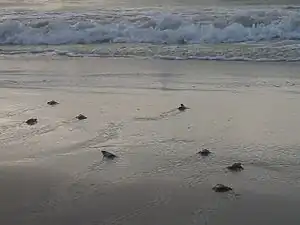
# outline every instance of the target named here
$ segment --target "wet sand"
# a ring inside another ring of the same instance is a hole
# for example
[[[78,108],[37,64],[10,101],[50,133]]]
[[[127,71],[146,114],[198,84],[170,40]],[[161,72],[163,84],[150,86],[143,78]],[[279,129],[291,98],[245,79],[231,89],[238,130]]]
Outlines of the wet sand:
[[[35,58],[0,59],[0,128],[0,183],[0,224],[58,224],[102,224],[142,225],[153,224],[259,224],[299,224],[298,207],[300,200],[299,188],[300,174],[300,142],[298,137],[300,120],[299,93],[300,82],[298,73],[300,65],[296,64],[223,62],[175,61],[120,59],[52,59],[45,57]],[[214,193],[211,188],[219,182],[234,187],[234,193]],[[234,162],[242,162],[246,170],[239,173],[228,172],[225,167]],[[120,156],[113,161],[102,160],[101,150],[107,150]],[[209,148],[214,154],[204,158],[196,154],[202,147]],[[181,102],[192,108],[182,113],[175,109]],[[29,126],[23,122],[32,117],[38,118],[38,124]],[[81,113],[87,116],[87,120],[79,121],[74,117]],[[57,100],[59,105],[49,106],[46,101]]]

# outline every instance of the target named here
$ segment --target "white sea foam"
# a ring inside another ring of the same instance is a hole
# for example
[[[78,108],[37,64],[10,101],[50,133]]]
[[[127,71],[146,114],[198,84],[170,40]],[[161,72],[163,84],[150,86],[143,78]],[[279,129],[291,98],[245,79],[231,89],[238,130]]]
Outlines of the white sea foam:
[[[47,54],[64,55],[72,57],[84,56],[113,57],[129,57],[133,56],[144,57],[151,57],[167,59],[188,59],[241,60],[272,61],[297,61],[300,57],[300,11],[296,8],[288,8],[252,9],[248,7],[243,9],[223,9],[217,8],[194,10],[177,10],[169,11],[147,10],[103,10],[83,12],[53,12],[43,13],[30,11],[16,12],[1,12],[0,27],[0,43],[2,47],[1,54]],[[97,46],[89,47],[72,47],[64,48],[60,46],[69,46],[75,44],[90,46],[86,44],[97,44]],[[38,47],[45,44],[49,47]],[[115,43],[122,43],[121,47]]]
[[[0,24],[0,44],[5,45],[11,44],[18,45],[34,45],[47,44],[51,45],[72,44],[85,44],[109,42],[114,43],[140,43],[173,44],[214,43],[234,43],[239,42],[281,40],[300,40],[300,12],[297,10],[286,9],[268,10],[252,10],[222,10],[212,10],[172,12],[148,11],[101,11],[90,13],[55,13],[41,14],[29,12],[20,14],[4,15]]]
[[[128,43],[116,44],[77,45],[45,46],[4,46],[0,51],[0,55],[10,56],[27,55],[42,55],[76,57],[128,57],[151,58],[157,58],[169,60],[214,60],[247,61],[300,61],[300,43],[274,42],[275,43],[261,44],[200,44],[178,45],[129,44]]]

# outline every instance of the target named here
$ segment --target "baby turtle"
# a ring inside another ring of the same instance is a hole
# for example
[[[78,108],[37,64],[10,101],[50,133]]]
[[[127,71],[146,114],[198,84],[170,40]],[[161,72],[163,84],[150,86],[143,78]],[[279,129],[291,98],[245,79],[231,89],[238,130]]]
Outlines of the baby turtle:
[[[216,192],[227,192],[233,190],[231,187],[226,186],[222,184],[219,184],[215,185],[212,189]]]
[[[47,104],[53,106],[59,104],[59,103],[54,100],[50,100],[52,101],[48,101]]]
[[[236,163],[232,164],[232,165],[227,167],[227,169],[231,170],[232,171],[236,171],[234,172],[240,171],[244,169],[241,163]]]
[[[212,153],[207,149],[203,149],[197,153],[203,156],[207,156]]]
[[[37,124],[37,119],[35,118],[30,118],[32,119],[28,119],[26,122],[26,124],[30,125],[34,125]]]
[[[88,118],[82,114],[80,114],[77,116],[75,117],[79,120],[83,120]]]
[[[117,157],[117,156],[112,153],[108,152],[103,150],[104,151],[101,151],[103,155],[103,157],[109,159],[113,159]]]
[[[189,108],[187,107],[183,104],[180,104],[180,106],[178,108],[179,111],[184,111]]]

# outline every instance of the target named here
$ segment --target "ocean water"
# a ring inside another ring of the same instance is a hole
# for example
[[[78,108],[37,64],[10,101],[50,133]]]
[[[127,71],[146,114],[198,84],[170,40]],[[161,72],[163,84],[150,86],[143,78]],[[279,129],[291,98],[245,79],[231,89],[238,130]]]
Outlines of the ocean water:
[[[197,1],[193,0],[183,1],[177,0],[151,1],[123,0],[119,1],[91,0],[82,1],[74,0],[57,0],[5,1],[1,0],[0,5],[0,54],[5,56],[10,55],[64,55],[70,57],[131,57],[154,58],[181,60],[185,59],[212,60],[280,61],[300,61],[300,4],[293,0],[267,0],[263,1],[249,0],[205,0]]]
[[[300,4],[295,0],[87,0],[0,0],[0,170],[0,224],[49,225],[113,225],[145,225],[162,224],[185,225],[205,224],[214,225],[261,225],[299,225],[300,179],[299,101],[300,19]],[[234,188],[234,193],[214,193],[211,188],[219,182]],[[235,162],[242,162],[246,170],[240,173],[230,173],[225,167]],[[119,156],[117,160],[110,162],[102,159],[100,150],[107,150]],[[207,158],[198,157],[196,153],[202,148],[209,148],[213,154]],[[31,117],[38,118],[38,124],[29,127],[24,122]],[[175,108],[182,102],[191,109],[181,113]],[[74,118],[81,112],[89,118],[80,122]],[[53,99],[61,103],[54,107],[48,106],[46,102]],[[235,62],[214,62],[214,60]],[[234,61],[254,61],[248,63]]]

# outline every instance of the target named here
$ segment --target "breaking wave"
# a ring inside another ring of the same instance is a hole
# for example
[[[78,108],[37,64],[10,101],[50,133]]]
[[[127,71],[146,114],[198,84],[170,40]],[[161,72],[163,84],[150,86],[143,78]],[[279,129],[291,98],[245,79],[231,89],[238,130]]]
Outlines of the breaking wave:
[[[176,11],[170,12],[138,10],[116,11],[101,11],[85,13],[54,12],[45,14],[28,12],[10,14],[2,16],[0,23],[0,44],[5,45],[46,45],[81,44],[106,43],[137,43],[170,44],[230,43],[267,41],[280,40],[300,40],[300,13],[298,9],[283,9],[257,10],[252,9],[242,10],[209,9],[197,11]]]
[[[273,7],[256,9],[247,7],[232,9],[225,8],[187,9],[176,9],[170,11],[138,9],[134,10],[102,10],[82,12],[38,12],[28,11],[10,12],[4,11],[0,12],[0,55],[40,54],[55,55],[73,57],[140,57],[165,59],[232,60],[257,61],[300,61],[300,10],[296,7]]]

